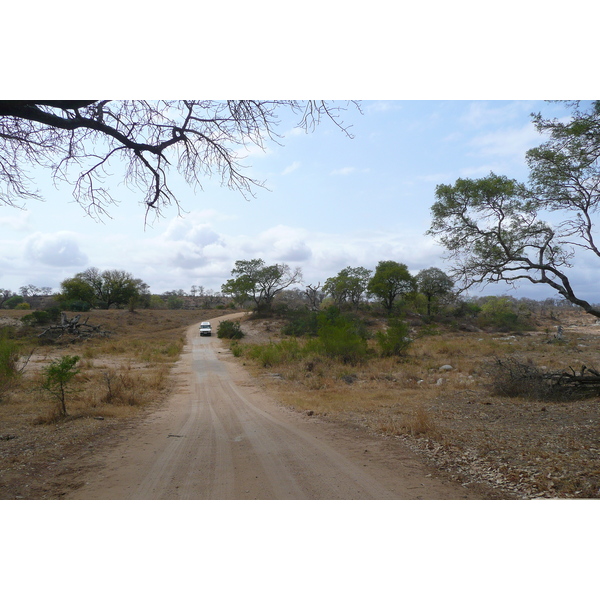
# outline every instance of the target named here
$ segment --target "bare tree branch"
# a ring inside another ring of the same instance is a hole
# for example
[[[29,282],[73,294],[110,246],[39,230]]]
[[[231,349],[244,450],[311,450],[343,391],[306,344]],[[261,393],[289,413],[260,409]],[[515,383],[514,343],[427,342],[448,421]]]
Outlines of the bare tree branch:
[[[159,101],[65,100],[0,101],[0,204],[15,205],[18,200],[44,197],[39,191],[32,189],[27,167],[38,165],[50,170],[55,181],[64,181],[72,184],[74,197],[90,214],[105,215],[109,205],[118,201],[110,187],[104,184],[109,164],[125,166],[125,183],[140,189],[146,210],[160,215],[164,207],[174,204],[179,208],[179,201],[169,188],[168,181],[171,168],[180,172],[189,184],[200,189],[205,178],[218,175],[222,185],[239,192],[246,198],[253,196],[256,188],[264,187],[264,183],[244,174],[244,160],[249,148],[256,147],[265,150],[267,141],[280,142],[281,137],[277,132],[280,111],[287,110],[301,115],[298,126],[307,130],[314,129],[322,119],[331,119],[347,136],[352,137],[340,118],[341,112],[351,106],[361,111],[357,103],[338,104],[321,101],[259,100],[219,101],[203,100]],[[77,173],[73,178],[70,174],[73,169]]]

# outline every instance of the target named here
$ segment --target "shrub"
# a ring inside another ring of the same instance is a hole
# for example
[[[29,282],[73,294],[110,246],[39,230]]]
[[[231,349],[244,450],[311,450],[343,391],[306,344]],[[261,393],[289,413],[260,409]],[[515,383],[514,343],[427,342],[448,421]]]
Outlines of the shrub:
[[[91,305],[87,302],[82,300],[75,300],[73,301],[67,301],[61,302],[61,308],[68,311],[77,312],[87,312],[91,309]]]
[[[14,295],[4,302],[3,307],[6,308],[10,309],[14,309],[20,304],[24,302],[24,300],[23,296],[15,295]]]
[[[385,332],[381,331],[377,332],[376,339],[380,349],[381,356],[385,357],[394,356],[400,356],[405,354],[412,340],[408,337],[409,331],[409,327],[407,323],[400,319],[396,318],[391,318],[388,324],[388,328]]]
[[[17,346],[15,342],[5,337],[0,337],[0,387],[3,387],[13,377],[17,374],[17,365],[19,358],[19,354]]]
[[[502,297],[490,297],[483,305],[477,319],[479,326],[484,327],[492,327],[501,331],[517,331],[526,329],[530,327],[529,318],[525,315],[520,315],[514,310],[511,302],[508,298]]]
[[[49,323],[55,320],[55,317],[48,311],[34,311],[28,315],[22,316],[21,321],[27,325],[44,325]]]
[[[67,416],[66,403],[66,397],[73,379],[80,371],[74,367],[80,361],[79,356],[72,356],[66,355],[60,359],[56,359],[48,366],[44,368],[44,373],[45,377],[41,387],[50,393],[58,400],[59,404],[60,413],[62,417]]]
[[[217,335],[219,338],[234,339],[241,339],[245,335],[241,329],[239,322],[235,321],[224,320],[219,323],[217,331]]]
[[[248,348],[248,356],[253,359],[258,361],[263,367],[268,367],[296,361],[306,355],[309,351],[307,346],[301,346],[295,338],[288,340],[283,340],[278,343],[270,343],[266,345],[255,345]]]
[[[333,358],[340,360],[344,363],[355,364],[362,361],[366,358],[367,348],[366,335],[358,322],[346,318],[336,310],[330,309],[323,314],[319,315],[318,337],[323,347],[324,353]]]
[[[289,311],[287,315],[289,321],[282,329],[282,334],[296,337],[307,336],[316,336],[318,333],[318,315],[315,311],[301,310],[296,311]]]
[[[169,296],[166,303],[168,309],[174,310],[183,308],[184,304],[184,300],[181,298],[173,296]]]

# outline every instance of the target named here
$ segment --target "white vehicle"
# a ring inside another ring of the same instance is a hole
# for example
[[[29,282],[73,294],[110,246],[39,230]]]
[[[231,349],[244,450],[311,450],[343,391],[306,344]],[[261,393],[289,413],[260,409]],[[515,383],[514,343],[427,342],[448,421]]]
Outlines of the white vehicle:
[[[200,336],[206,336],[204,335],[211,336],[212,334],[212,330],[210,322],[202,322],[199,328],[199,332]]]

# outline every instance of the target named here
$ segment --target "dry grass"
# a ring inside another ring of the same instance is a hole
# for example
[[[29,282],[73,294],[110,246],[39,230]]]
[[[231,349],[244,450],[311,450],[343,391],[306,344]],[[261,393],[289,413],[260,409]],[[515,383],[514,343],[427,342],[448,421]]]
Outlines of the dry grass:
[[[171,387],[170,370],[183,348],[186,328],[196,322],[222,315],[225,311],[199,311],[185,310],[163,311],[141,310],[135,313],[118,310],[89,312],[89,322],[111,332],[111,336],[80,340],[64,340],[58,343],[38,345],[21,375],[13,379],[0,400],[0,498],[58,498],[70,484],[73,467],[73,458],[91,452],[97,444],[104,443],[116,432],[165,398]],[[76,377],[66,401],[68,416],[61,419],[56,401],[41,389],[44,367],[56,358],[67,354],[78,355],[80,372]],[[25,332],[19,329],[16,339],[21,342],[23,355],[35,346],[35,336],[22,341],[18,336]],[[0,311],[0,317],[19,317],[31,311]]]
[[[563,318],[566,342],[553,343],[552,334],[558,322],[541,323],[538,330],[521,335],[443,331],[437,335],[417,336],[406,358],[373,358],[352,367],[322,356],[302,356],[295,360],[292,345],[282,361],[267,368],[251,360],[244,351],[239,359],[284,403],[317,418],[332,419],[371,430],[375,434],[401,438],[408,445],[463,484],[486,483],[501,497],[514,498],[547,497],[600,497],[600,403],[597,398],[559,403],[493,395],[490,386],[490,364],[498,357],[515,357],[549,370],[599,366],[600,330],[587,315],[569,313]],[[192,323],[217,316],[217,312],[185,311],[97,311],[90,313],[90,321],[114,332],[113,336],[60,346],[40,346],[22,375],[0,399],[0,498],[54,498],[65,492],[74,476],[73,458],[92,454],[97,445],[165,397],[169,387],[169,370],[181,350],[185,328]],[[54,402],[42,394],[36,380],[44,364],[62,354],[80,355],[82,371],[68,404],[69,418],[57,419]],[[241,325],[247,336],[238,346],[280,341],[279,323],[247,320]],[[453,370],[439,371],[447,363]],[[14,316],[17,311],[0,311]]]
[[[399,437],[438,466],[451,472],[453,477],[467,485],[471,482],[487,483],[503,497],[600,497],[600,400],[596,397],[570,402],[547,401],[494,395],[491,364],[499,357],[530,361],[541,369],[552,371],[585,365],[597,368],[600,345],[600,328],[593,325],[594,319],[582,313],[567,313],[562,320],[566,341],[558,344],[551,336],[558,322],[542,323],[538,330],[524,334],[446,332],[416,338],[405,358],[373,358],[353,368],[323,357],[291,359],[267,367],[253,361],[245,351],[240,358],[285,404],[307,414],[367,428],[376,434]],[[248,321],[242,325],[247,334],[241,346],[266,341],[264,324]],[[271,326],[268,338],[271,342],[279,341]],[[452,365],[452,370],[439,370],[445,365]]]

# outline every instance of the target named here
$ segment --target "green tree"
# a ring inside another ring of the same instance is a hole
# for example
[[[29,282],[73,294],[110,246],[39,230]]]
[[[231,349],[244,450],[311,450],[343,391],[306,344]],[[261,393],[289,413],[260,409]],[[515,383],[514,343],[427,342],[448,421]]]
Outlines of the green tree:
[[[128,306],[132,301],[137,302],[143,297],[149,296],[148,287],[141,279],[134,278],[130,273],[120,270],[106,270],[101,272],[98,268],[93,267],[61,282],[61,291],[57,298],[63,305],[82,302],[87,303],[91,306],[109,309],[112,306]]]
[[[389,260],[390,261],[380,261],[376,267],[375,272],[368,285],[369,292],[379,300],[387,311],[391,312],[397,299],[415,291],[415,280],[408,270],[405,264]]]
[[[262,259],[236,261],[235,266],[231,273],[235,278],[229,280],[221,287],[223,294],[233,296],[238,302],[253,301],[256,312],[270,312],[274,298],[278,293],[294,284],[301,282],[302,278],[302,272],[300,268],[292,269],[286,264],[266,265]]]
[[[24,302],[24,300],[23,296],[19,295],[11,295],[3,304],[4,308],[13,309]]]
[[[323,288],[323,292],[332,298],[337,307],[341,307],[346,303],[357,309],[367,290],[371,274],[371,271],[363,267],[346,267],[339,272],[335,277],[328,278],[325,282]]]
[[[600,311],[576,293],[570,278],[573,259],[587,260],[589,256],[600,258],[600,250],[597,244],[594,218],[600,206],[600,101],[595,101],[582,111],[579,102],[571,103],[572,113],[569,121],[547,120],[538,115],[533,116],[537,130],[549,137],[548,141],[527,153],[530,176],[528,185],[492,173],[487,177],[478,180],[458,179],[454,185],[437,185],[436,202],[432,208],[432,224],[428,233],[438,238],[448,251],[448,258],[454,262],[450,274],[461,282],[463,290],[475,285],[504,281],[514,285],[522,281],[546,285],[572,303],[582,307],[590,314],[600,317]],[[552,221],[547,223],[541,215]]]
[[[70,308],[74,305],[83,306],[87,305],[89,307],[95,306],[96,302],[96,298],[94,290],[89,283],[85,281],[76,275],[61,282],[60,292],[55,297],[62,307],[66,308]]]
[[[416,275],[417,290],[427,298],[427,315],[431,316],[431,310],[434,299],[441,299],[450,295],[454,286],[454,282],[445,272],[438,268],[434,267],[422,270]]]
[[[4,307],[5,302],[15,295],[12,291],[8,289],[0,288],[0,308]]]
[[[41,387],[46,390],[58,400],[59,404],[60,413],[62,417],[67,416],[66,401],[67,395],[71,389],[71,385],[73,378],[81,371],[75,367],[79,361],[79,357],[66,355],[59,359],[54,360],[50,365],[44,368],[44,373],[45,377]]]
[[[164,207],[179,202],[169,186],[170,168],[175,168],[190,185],[201,187],[206,176],[219,175],[222,184],[247,196],[263,184],[243,173],[245,154],[239,150],[251,146],[264,149],[267,141],[280,137],[276,132],[280,111],[290,111],[298,116],[297,126],[309,131],[323,119],[330,119],[350,137],[339,115],[347,106],[321,101],[263,100],[240,100],[218,101],[207,100],[151,101],[129,100],[0,100],[0,181],[6,190],[0,197],[0,203],[15,205],[18,200],[39,197],[32,188],[26,165],[35,164],[49,170],[55,180],[72,183],[75,200],[90,213],[104,214],[116,200],[105,180],[111,166],[121,165],[125,182],[141,189],[146,208],[159,214]],[[75,174],[74,181],[66,177],[72,170]]]

